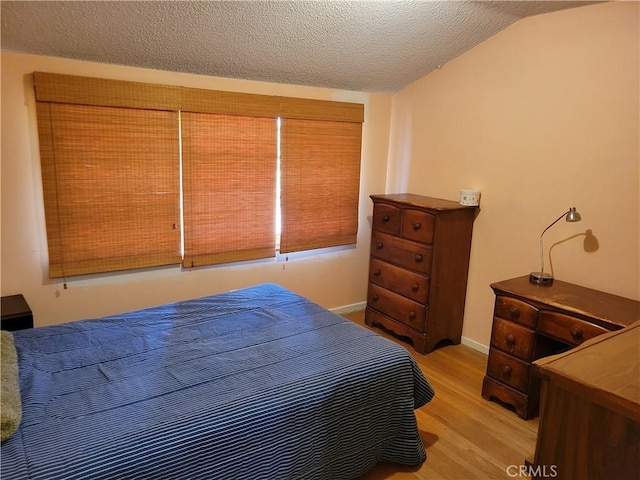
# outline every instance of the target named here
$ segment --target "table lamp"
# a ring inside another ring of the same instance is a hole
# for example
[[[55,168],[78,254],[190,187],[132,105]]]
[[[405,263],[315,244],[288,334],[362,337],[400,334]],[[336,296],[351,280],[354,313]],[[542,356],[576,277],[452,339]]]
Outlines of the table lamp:
[[[555,224],[564,217],[567,222],[577,222],[581,220],[581,215],[577,212],[575,207],[571,207],[568,211],[564,213],[544,229],[540,237],[540,254],[541,268],[539,272],[530,272],[529,281],[533,283],[549,285],[552,284],[554,278],[552,274],[544,272],[544,262],[543,239],[544,233]]]

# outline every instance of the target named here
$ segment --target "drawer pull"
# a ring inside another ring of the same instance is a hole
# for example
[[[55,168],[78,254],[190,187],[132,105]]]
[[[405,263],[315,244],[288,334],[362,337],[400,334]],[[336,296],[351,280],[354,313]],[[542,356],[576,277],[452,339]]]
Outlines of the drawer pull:
[[[510,306],[509,312],[512,319],[518,319],[520,316],[520,310],[517,308],[513,306],[511,308]]]
[[[413,225],[413,230],[416,231],[420,230],[421,228],[421,223],[419,222],[415,222]]]
[[[512,334],[508,334],[506,337],[506,342],[511,345],[513,345],[515,342],[515,338]]]
[[[506,378],[510,377],[512,370],[510,366],[507,365],[503,365],[501,369],[502,375]]]
[[[376,276],[380,276],[381,274],[381,273],[380,269],[375,269],[374,274]]]
[[[383,243],[381,242],[377,242],[376,245],[376,249],[382,249],[383,247]]]
[[[416,263],[418,263],[422,261],[423,259],[423,255],[421,254],[417,254],[416,253],[415,258]]]
[[[419,289],[419,285],[417,283],[412,286],[412,291],[417,292]]]
[[[379,300],[379,296],[376,294],[375,293],[372,297],[372,302],[373,300],[375,302]]]
[[[583,332],[580,328],[576,327],[575,327],[571,329],[571,333],[570,331],[572,337],[577,340],[582,339],[584,333]]]
[[[412,311],[410,311],[408,315],[410,319],[415,319],[416,315],[416,313]]]
[[[390,219],[389,215],[384,215],[382,219],[383,223],[386,223],[390,221]]]

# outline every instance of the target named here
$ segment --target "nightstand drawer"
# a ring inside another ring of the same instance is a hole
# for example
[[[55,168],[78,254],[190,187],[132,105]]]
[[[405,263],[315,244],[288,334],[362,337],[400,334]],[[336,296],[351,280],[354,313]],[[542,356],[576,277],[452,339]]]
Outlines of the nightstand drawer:
[[[571,316],[551,311],[541,310],[539,314],[539,321],[538,328],[540,333],[574,345],[579,345],[584,341],[602,334],[608,332],[609,330]]]
[[[374,231],[372,236],[371,251],[371,255],[388,261],[397,265],[411,269],[426,274],[430,272],[432,256],[432,248],[426,245],[422,245],[382,233]]]
[[[423,243],[431,244],[433,242],[434,220],[434,216],[428,213],[416,210],[407,209],[403,211],[402,226],[402,236],[405,238]]]
[[[369,272],[369,281],[404,296],[421,303],[427,303],[429,287],[429,277],[390,264],[378,259],[371,258]]]
[[[426,310],[425,306],[383,288],[370,282],[368,294],[368,306],[420,332],[424,332],[425,328]]]
[[[501,296],[496,296],[494,315],[501,318],[525,325],[533,329],[536,328],[538,317],[538,309],[529,304],[511,297]]]
[[[380,231],[392,234],[399,234],[401,221],[401,211],[399,208],[385,204],[378,204],[374,210],[373,215],[373,220],[372,225],[374,230]]]
[[[533,356],[535,339],[535,332],[526,328],[499,318],[495,317],[494,320],[491,341],[491,345],[519,358],[526,361],[531,361]]]
[[[489,354],[487,371],[488,375],[522,392],[528,392],[531,365],[521,361],[498,350],[491,349]]]

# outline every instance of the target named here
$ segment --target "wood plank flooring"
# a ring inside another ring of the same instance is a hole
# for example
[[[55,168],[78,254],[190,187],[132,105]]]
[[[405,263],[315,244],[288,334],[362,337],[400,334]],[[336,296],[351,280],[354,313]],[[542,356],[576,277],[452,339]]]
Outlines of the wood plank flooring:
[[[429,403],[416,411],[418,427],[427,452],[427,460],[419,467],[405,467],[394,464],[379,464],[359,480],[407,479],[416,480],[451,479],[455,480],[529,478],[514,474],[527,457],[532,457],[534,452],[538,425],[538,418],[525,421],[496,403],[484,400],[481,396],[482,381],[486,370],[487,356],[464,345],[446,346],[426,355],[418,354],[409,343],[399,341],[392,336],[377,328],[373,330],[403,345],[411,352],[436,392],[435,398]],[[364,327],[364,311],[343,315]]]

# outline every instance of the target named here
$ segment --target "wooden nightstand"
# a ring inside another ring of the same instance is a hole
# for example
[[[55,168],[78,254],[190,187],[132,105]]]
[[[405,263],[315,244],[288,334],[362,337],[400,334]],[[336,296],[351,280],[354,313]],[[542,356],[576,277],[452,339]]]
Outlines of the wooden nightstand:
[[[1,314],[0,323],[0,329],[11,331],[19,330],[29,328],[33,328],[33,319],[32,312],[23,295],[19,294],[15,295],[1,297],[0,314]]]
[[[520,417],[527,419],[538,416],[540,391],[540,378],[533,374],[532,363],[538,359],[570,350],[584,341],[602,334],[628,326],[639,319],[640,302],[626,298],[556,280],[552,285],[531,284],[526,276],[491,284],[496,296],[487,372],[483,382],[482,393],[483,398],[512,406]]]

